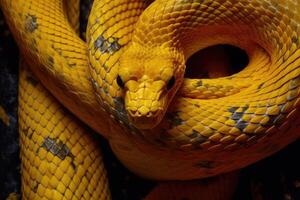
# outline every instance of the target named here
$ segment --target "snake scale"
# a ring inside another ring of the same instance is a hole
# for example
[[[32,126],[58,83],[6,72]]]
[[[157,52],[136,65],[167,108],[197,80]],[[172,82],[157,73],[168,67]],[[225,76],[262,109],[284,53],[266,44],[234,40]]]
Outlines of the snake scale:
[[[300,41],[300,0],[294,0],[166,0],[157,0],[153,2],[148,0],[95,0],[89,19],[86,44],[76,34],[76,17],[70,11],[74,10],[79,1],[45,0],[1,0],[1,7],[22,54],[20,80],[19,105],[22,165],[22,191],[24,199],[104,199],[110,196],[100,151],[82,121],[109,140],[112,150],[125,166],[140,176],[158,180],[187,180],[207,177],[241,168],[274,153],[299,137],[299,129]],[[245,69],[233,75],[208,79],[194,79],[184,78],[185,63],[190,56],[199,50],[218,44],[231,44],[245,50],[249,57],[249,63]]]

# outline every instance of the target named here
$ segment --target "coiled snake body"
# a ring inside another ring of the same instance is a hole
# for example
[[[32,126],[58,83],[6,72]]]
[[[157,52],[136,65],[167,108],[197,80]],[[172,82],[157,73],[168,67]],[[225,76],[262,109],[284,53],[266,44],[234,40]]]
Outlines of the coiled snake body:
[[[66,10],[74,10],[71,6],[76,1],[67,3],[59,0],[13,0],[1,0],[2,9],[23,55],[20,79],[20,122],[23,186],[23,195],[30,199],[38,195],[57,195],[57,199],[62,196],[68,198],[76,193],[77,198],[106,197],[110,195],[99,188],[99,180],[106,180],[104,168],[95,141],[85,133],[89,131],[60,105],[45,89],[49,90],[63,105],[85,123],[108,139],[114,152],[127,168],[142,176],[160,180],[186,180],[206,177],[244,167],[277,151],[298,138],[299,115],[300,53],[300,2],[296,0],[279,1],[273,0],[238,1],[228,0],[157,0],[153,2],[142,0],[96,0],[93,5],[87,30],[87,45],[80,39],[72,26],[74,19]],[[185,61],[197,51],[216,44],[231,44],[246,50],[250,60],[248,66],[240,72],[230,76],[212,79],[184,79]]]

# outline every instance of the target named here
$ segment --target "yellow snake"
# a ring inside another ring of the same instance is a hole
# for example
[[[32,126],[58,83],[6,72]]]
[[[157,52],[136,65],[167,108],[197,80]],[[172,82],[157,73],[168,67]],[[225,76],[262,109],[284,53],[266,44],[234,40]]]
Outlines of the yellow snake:
[[[157,0],[153,2],[145,0],[96,0],[93,5],[87,30],[87,45],[78,37],[74,28],[74,17],[68,13],[73,2],[58,0],[1,0],[1,7],[23,55],[20,79],[20,129],[23,178],[23,196],[27,199],[42,198],[53,199],[90,199],[109,198],[104,168],[101,162],[100,153],[88,130],[57,102],[45,89],[49,90],[53,96],[82,121],[108,139],[114,152],[124,165],[137,174],[148,178],[160,180],[187,180],[208,177],[243,167],[274,153],[299,137],[300,33],[300,0]],[[216,44],[231,44],[245,50],[249,57],[249,64],[240,72],[226,77],[207,79],[184,79],[185,61],[197,51]],[[102,182],[105,189],[99,189]]]

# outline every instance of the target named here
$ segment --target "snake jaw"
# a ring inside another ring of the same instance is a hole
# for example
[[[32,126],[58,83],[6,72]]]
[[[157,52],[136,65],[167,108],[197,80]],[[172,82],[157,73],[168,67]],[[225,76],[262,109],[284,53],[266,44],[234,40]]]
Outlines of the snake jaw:
[[[131,121],[134,125],[135,126],[140,129],[150,129],[155,127],[161,120],[163,115],[163,108],[159,109],[154,112],[149,111],[144,115],[141,114],[141,111],[137,110],[135,111],[131,110],[127,110],[127,113],[128,111],[130,117],[129,117]],[[143,106],[140,110],[144,109]]]
[[[135,91],[127,90],[125,96],[125,108],[128,114],[129,118],[133,125],[140,129],[149,129],[155,127],[161,120],[164,115],[165,111],[167,107],[167,100],[166,93],[161,87],[161,91],[156,91],[155,88],[157,89],[157,84],[147,84],[146,83],[147,87],[142,87]]]

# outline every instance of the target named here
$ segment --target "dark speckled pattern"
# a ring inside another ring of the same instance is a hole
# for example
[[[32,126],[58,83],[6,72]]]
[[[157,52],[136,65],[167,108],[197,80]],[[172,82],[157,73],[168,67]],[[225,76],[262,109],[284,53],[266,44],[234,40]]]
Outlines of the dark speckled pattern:
[[[4,199],[12,192],[19,192],[20,188],[19,159],[18,158],[19,151],[17,128],[17,98],[18,68],[17,49],[9,32],[3,21],[3,17],[0,13],[0,105],[5,108],[10,118],[10,126],[6,126],[0,120],[0,200]],[[237,191],[234,200],[295,200],[300,199],[300,165],[297,159],[300,151],[300,141],[298,141],[288,147],[284,150],[273,156],[247,168],[242,170],[240,183]],[[107,167],[113,200],[129,200],[142,199],[153,187],[155,183],[141,179],[131,173],[121,165],[119,161],[114,157],[106,141],[95,135],[100,141],[104,154],[104,160]],[[82,2],[82,9],[84,13],[81,20],[86,21],[91,0]],[[85,25],[81,26],[83,38],[84,34]]]

